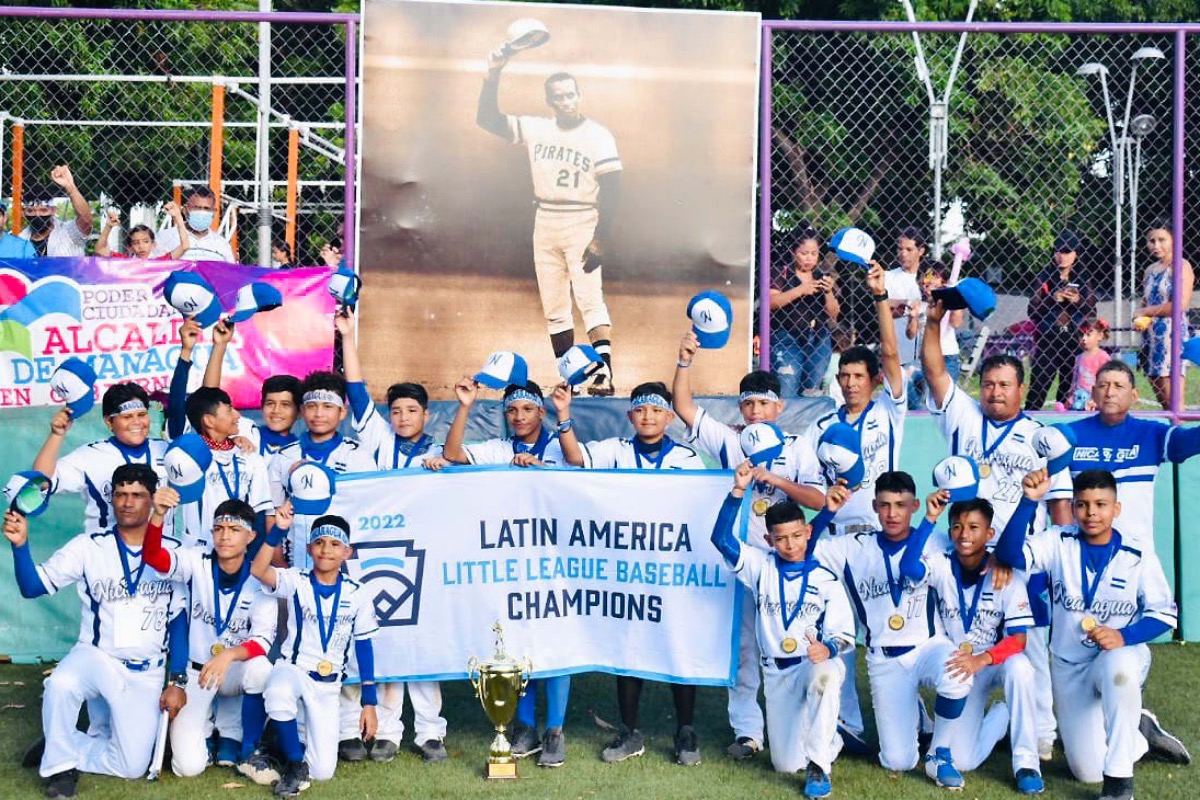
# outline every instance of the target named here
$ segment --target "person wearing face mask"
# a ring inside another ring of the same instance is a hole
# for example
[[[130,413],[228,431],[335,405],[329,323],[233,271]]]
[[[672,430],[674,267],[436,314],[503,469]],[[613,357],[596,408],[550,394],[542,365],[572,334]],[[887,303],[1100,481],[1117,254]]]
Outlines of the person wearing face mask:
[[[37,254],[32,244],[28,240],[8,232],[7,206],[0,202],[0,259],[24,259],[35,258]]]
[[[86,254],[85,245],[92,230],[93,218],[92,210],[76,186],[68,165],[58,165],[51,170],[51,178],[55,185],[68,195],[76,216],[74,223],[59,223],[56,218],[52,198],[59,193],[59,189],[40,188],[29,191],[28,198],[23,204],[27,226],[19,235],[30,242],[38,257],[81,257]]]
[[[184,215],[190,245],[179,258],[189,261],[221,261],[229,263],[238,263],[228,240],[211,228],[216,211],[217,198],[211,189],[203,185],[190,188],[185,204]],[[175,251],[180,245],[180,233],[172,226],[159,231],[152,257],[158,257]]]

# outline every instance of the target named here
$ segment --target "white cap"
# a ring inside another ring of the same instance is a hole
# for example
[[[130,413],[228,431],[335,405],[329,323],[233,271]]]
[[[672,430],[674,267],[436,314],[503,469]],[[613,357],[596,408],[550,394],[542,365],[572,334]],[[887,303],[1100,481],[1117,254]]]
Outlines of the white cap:
[[[979,473],[976,461],[963,456],[949,456],[936,463],[933,472],[933,482],[938,489],[949,490],[950,502],[958,502],[974,499],[978,496]]]

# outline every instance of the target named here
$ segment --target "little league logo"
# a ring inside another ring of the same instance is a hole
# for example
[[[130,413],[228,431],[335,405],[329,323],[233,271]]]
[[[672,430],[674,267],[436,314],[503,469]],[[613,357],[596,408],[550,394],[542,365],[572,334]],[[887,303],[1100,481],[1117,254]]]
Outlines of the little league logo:
[[[382,627],[414,626],[419,622],[421,591],[425,562],[426,550],[416,547],[412,538],[355,543],[355,555],[347,564],[353,578],[365,584],[374,595],[373,605],[378,623]]]

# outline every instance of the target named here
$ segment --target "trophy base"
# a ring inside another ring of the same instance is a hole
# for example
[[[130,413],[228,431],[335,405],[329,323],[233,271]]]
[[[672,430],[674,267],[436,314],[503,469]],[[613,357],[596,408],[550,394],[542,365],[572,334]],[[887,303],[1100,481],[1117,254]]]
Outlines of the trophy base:
[[[515,761],[510,760],[506,762],[496,762],[488,761],[485,767],[484,774],[488,780],[518,779],[517,766]]]

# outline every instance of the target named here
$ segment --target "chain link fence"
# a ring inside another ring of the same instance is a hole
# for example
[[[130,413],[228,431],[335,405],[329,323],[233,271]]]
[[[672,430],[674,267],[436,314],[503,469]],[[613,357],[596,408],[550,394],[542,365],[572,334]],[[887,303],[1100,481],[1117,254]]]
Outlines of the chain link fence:
[[[169,224],[162,212],[164,202],[186,198],[187,187],[210,184],[214,159],[222,191],[220,232],[235,241],[235,252],[243,263],[259,263],[259,153],[266,146],[272,238],[293,242],[295,264],[320,264],[319,247],[339,234],[344,212],[345,28],[339,24],[271,24],[270,29],[270,116],[265,145],[260,141],[258,119],[260,26],[255,22],[108,18],[5,18],[0,14],[0,195],[10,202],[15,194],[51,190],[50,171],[57,164],[69,164],[78,187],[94,210],[93,240],[98,237],[110,207],[119,210],[122,227]],[[69,202],[58,207],[61,218],[73,216]],[[289,214],[289,188],[294,194],[294,207]],[[109,241],[122,245],[118,232]]]
[[[1159,408],[1152,374],[1164,390],[1170,382],[1169,317],[1149,317],[1145,309],[1170,299],[1170,248],[1160,260],[1148,250],[1148,234],[1172,215],[1174,35],[1168,34],[1088,35],[1053,33],[970,33],[954,70],[959,33],[899,31],[841,32],[778,28],[768,54],[773,85],[770,131],[770,264],[771,282],[770,359],[792,394],[828,392],[837,352],[853,343],[874,344],[878,338],[877,316],[860,268],[837,260],[824,241],[842,226],[856,225],[875,237],[877,261],[895,273],[888,278],[903,360],[915,371],[928,291],[951,277],[953,243],[967,237],[972,252],[960,275],[981,277],[996,289],[999,308],[984,324],[969,315],[941,337],[945,353],[959,352],[960,382],[970,384],[980,359],[995,352],[1013,352],[1026,363],[1029,409],[1086,408],[1088,376],[1106,357],[1123,358],[1138,371],[1143,408]],[[1184,149],[1195,153],[1200,124],[1188,124]],[[1182,232],[1185,255],[1196,236],[1194,223]],[[1200,386],[1184,395],[1188,406],[1200,405]],[[1196,121],[1196,100],[1189,99],[1188,122]],[[1189,74],[1197,74],[1195,53],[1188,53]]]

